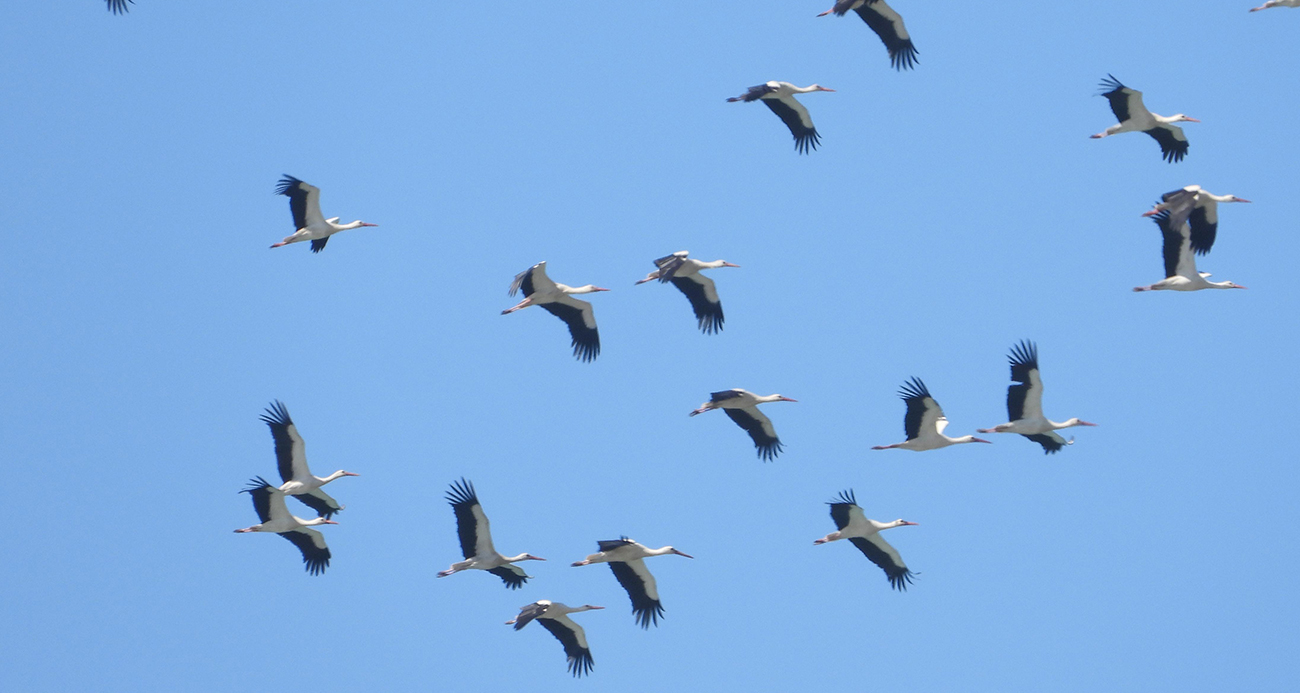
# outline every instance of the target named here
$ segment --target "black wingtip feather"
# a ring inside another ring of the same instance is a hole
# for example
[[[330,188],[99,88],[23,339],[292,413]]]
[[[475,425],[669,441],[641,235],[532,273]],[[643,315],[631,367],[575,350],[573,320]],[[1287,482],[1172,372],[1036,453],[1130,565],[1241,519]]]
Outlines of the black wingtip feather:
[[[471,482],[463,477],[452,483],[450,491],[445,495],[445,499],[453,506],[464,505],[473,505],[479,503],[475,490]]]
[[[287,174],[284,174],[282,178],[278,183],[274,194],[292,196],[292,190],[303,181]]]
[[[1120,82],[1112,75],[1108,74],[1106,79],[1103,79],[1100,84],[1100,87],[1103,91],[1099,94],[1104,95],[1127,88],[1126,86]]]
[[[847,504],[857,505],[854,491],[851,488],[840,492],[839,496],[830,501],[827,502],[828,505]]]
[[[918,378],[913,376],[909,381],[905,382],[898,393],[900,398],[906,401],[928,397],[932,397],[924,383]]]

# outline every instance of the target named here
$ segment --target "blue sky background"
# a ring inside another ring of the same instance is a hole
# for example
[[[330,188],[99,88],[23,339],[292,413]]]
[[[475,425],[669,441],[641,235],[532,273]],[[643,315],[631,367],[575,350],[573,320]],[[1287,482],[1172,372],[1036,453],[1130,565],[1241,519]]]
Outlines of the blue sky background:
[[[1297,289],[1288,244],[1297,219],[1294,49],[1300,11],[1247,12],[1253,1],[1005,2],[998,14],[981,5],[897,0],[922,60],[915,72],[894,73],[878,40],[855,16],[815,18],[831,0],[681,3],[177,2],[141,0],[122,18],[97,1],[18,3],[0,25],[0,192],[7,229],[1,236],[4,503],[0,504],[0,688],[7,690],[432,690],[490,677],[548,690],[791,690],[828,686],[910,691],[1292,690],[1296,592],[1297,467],[1285,419],[1294,393]],[[258,414],[282,398],[305,437],[314,472],[359,471],[328,489],[348,507],[325,532],[335,558],[325,576],[310,577],[286,541],[230,533],[257,520],[240,487],[254,474],[275,478],[271,439]],[[1038,341],[1048,416],[1100,422],[1052,458],[1019,436],[924,454],[867,449],[902,439],[900,383],[923,377],[960,435],[1005,421],[1006,351],[1021,337]],[[1256,201],[1222,208],[1219,242],[1200,268],[1251,290],[1132,294],[1163,276],[1157,228],[1139,216],[1160,193],[1191,183]],[[502,318],[511,276],[542,259],[556,281],[613,288],[593,298],[604,350],[594,365],[574,361],[562,323],[538,309]],[[501,551],[546,556],[518,593],[480,572],[433,579],[460,554],[445,489],[461,475],[475,482]],[[634,626],[626,597],[605,567],[567,567],[620,533],[697,556],[652,559],[668,618],[648,633]],[[920,522],[885,535],[920,576],[903,594],[848,544],[811,545],[833,528],[824,502],[849,487],[872,518]],[[1095,85],[1108,73],[1142,92],[1153,112],[1191,114],[1189,158],[1170,166],[1148,136],[1086,139],[1115,121]],[[721,336],[701,336],[681,294],[657,283],[634,287],[656,257],[678,250],[743,266],[714,271],[728,320]],[[582,616],[597,665],[590,678],[573,681],[550,634],[502,626],[522,604],[541,598],[609,607]],[[323,212],[381,225],[338,235],[319,256],[302,246],[266,249],[292,231],[287,201],[271,192],[283,172],[321,187]],[[712,391],[735,386],[800,400],[767,406],[787,451],[768,465],[723,414],[686,417]],[[764,107],[723,101],[770,78],[837,89],[804,97],[823,139],[820,151],[798,157],[787,130]]]

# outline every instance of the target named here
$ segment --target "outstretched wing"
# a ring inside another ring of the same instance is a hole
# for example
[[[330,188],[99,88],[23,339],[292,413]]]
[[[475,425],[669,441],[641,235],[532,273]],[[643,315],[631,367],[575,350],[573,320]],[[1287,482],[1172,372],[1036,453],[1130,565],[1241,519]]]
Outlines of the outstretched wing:
[[[739,426],[748,433],[755,445],[758,457],[766,461],[771,461],[782,451],[783,446],[776,435],[771,420],[754,406],[742,408],[725,408],[724,412]]]
[[[876,533],[868,537],[852,537],[848,540],[855,546],[870,560],[885,572],[893,588],[902,591],[906,590],[907,585],[911,583],[913,575],[904,563],[897,551]]]
[[[697,273],[689,276],[671,278],[671,283],[688,298],[697,320],[698,327],[706,334],[712,334],[722,330],[725,319],[714,282],[702,274]]]

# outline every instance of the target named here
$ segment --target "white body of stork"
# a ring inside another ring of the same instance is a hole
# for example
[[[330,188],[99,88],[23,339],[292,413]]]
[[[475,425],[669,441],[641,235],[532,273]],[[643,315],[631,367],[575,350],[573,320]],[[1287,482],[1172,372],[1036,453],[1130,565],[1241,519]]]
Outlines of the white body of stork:
[[[905,382],[898,394],[906,402],[905,431],[907,438],[904,442],[890,445],[874,446],[872,450],[899,449],[918,451],[926,451],[963,443],[991,443],[989,441],[968,435],[957,438],[948,437],[942,433],[949,423],[941,408],[920,379],[913,377],[910,381]]]
[[[1145,132],[1159,143],[1163,158],[1170,163],[1181,161],[1188,152],[1189,144],[1182,129],[1172,123],[1201,121],[1182,114],[1167,117],[1155,114],[1146,109],[1142,99],[1142,92],[1126,87],[1110,74],[1107,79],[1102,81],[1103,95],[1107,98],[1114,114],[1120,122],[1090,137],[1096,139],[1127,132]]]
[[[569,671],[577,678],[589,673],[594,667],[594,661],[583,629],[569,618],[568,614],[591,610],[604,609],[602,606],[585,605],[578,607],[570,607],[561,603],[543,599],[521,607],[520,615],[505,624],[513,624],[516,632],[535,619],[562,643],[567,659]]]
[[[1248,203],[1252,201],[1232,195],[1217,195],[1203,189],[1198,185],[1191,185],[1162,195],[1161,202],[1142,216],[1153,216],[1162,211],[1178,212],[1178,216],[1184,216],[1190,225],[1190,246],[1195,255],[1207,255],[1214,243],[1217,233],[1218,220],[1217,211],[1218,203]],[[1190,201],[1190,208],[1184,208]]]
[[[701,270],[728,267],[738,268],[738,265],[722,260],[707,262],[689,258],[688,251],[680,251],[653,261],[657,269],[638,281],[637,285],[651,281],[670,282],[688,298],[697,319],[698,327],[707,335],[723,330],[724,316],[714,281],[700,273]]]
[[[800,94],[820,91],[833,92],[834,90],[815,84],[805,87],[798,87],[788,82],[770,81],[764,84],[751,87],[742,96],[727,98],[728,102],[746,102],[761,101],[786,124],[794,137],[796,150],[806,155],[810,149],[816,149],[821,139],[806,108],[794,98],[794,94]]]
[[[599,553],[588,555],[584,560],[572,563],[574,567],[600,563],[608,563],[615,577],[629,595],[635,620],[646,630],[652,623],[658,626],[658,619],[663,616],[664,610],[658,595],[656,581],[642,559],[649,557],[673,554],[689,558],[693,557],[670,546],[655,549],[651,549],[624,536],[618,540],[598,541]]]
[[[892,587],[903,592],[912,580],[913,575],[896,550],[878,535],[883,530],[903,526],[914,526],[918,524],[900,519],[887,523],[883,523],[867,518],[857,503],[852,489],[840,493],[839,497],[827,503],[830,507],[830,514],[838,530],[814,541],[818,545],[847,538],[870,560],[884,571]]]
[[[564,321],[569,328],[574,356],[581,361],[590,362],[598,356],[600,351],[600,341],[592,305],[588,302],[573,298],[571,295],[608,291],[590,284],[575,288],[553,282],[546,274],[546,262],[542,261],[517,275],[511,284],[508,295],[512,296],[522,289],[525,298],[515,306],[502,311],[502,316],[533,305],[537,305]]]
[[[322,534],[310,527],[338,523],[323,517],[305,520],[292,515],[287,510],[283,493],[259,477],[250,480],[249,485],[240,492],[250,494],[256,512],[262,523],[233,531],[237,533],[262,532],[278,534],[294,544],[301,552],[306,571],[313,575],[322,574],[329,564],[331,553]]]
[[[887,49],[891,64],[896,70],[912,69],[918,61],[916,50],[904,25],[903,18],[883,0],[838,0],[832,8],[818,15],[820,17],[831,13],[841,17],[851,10],[856,12],[861,18],[879,37]]]
[[[1242,289],[1247,288],[1229,281],[1213,282],[1206,280],[1211,274],[1197,271],[1193,249],[1196,241],[1195,228],[1186,222],[1191,206],[1190,198],[1186,198],[1182,204],[1154,213],[1153,218],[1161,230],[1163,241],[1163,254],[1166,278],[1152,285],[1133,287],[1135,292],[1160,290],[1193,291],[1208,289]],[[1209,246],[1203,246],[1207,252]]]
[[[308,467],[305,455],[305,444],[283,403],[275,400],[260,418],[268,425],[274,439],[278,470],[283,483],[278,490],[294,497],[327,519],[345,508],[320,487],[344,476],[360,476],[355,473],[339,470],[323,478],[312,475]]]
[[[782,451],[783,445],[777,436],[770,420],[757,409],[757,404],[780,401],[795,402],[798,401],[778,394],[759,396],[742,389],[732,389],[711,393],[711,399],[689,414],[695,416],[714,409],[723,409],[730,419],[749,434],[756,447],[758,456],[765,461],[771,461]]]
[[[347,224],[338,224],[339,217],[324,219],[320,209],[320,189],[285,173],[275,190],[276,194],[284,195],[290,198],[292,216],[296,232],[269,247],[274,248],[298,242],[310,240],[312,253],[318,253],[325,247],[330,236],[338,232],[363,227],[374,227],[378,225],[357,220]]]
[[[127,6],[128,3],[133,4],[135,0],[106,0],[107,4],[107,9],[114,14],[122,14],[127,12],[129,8]]]
[[[1013,384],[1008,388],[1007,405],[1010,422],[987,429],[976,429],[982,433],[1011,433],[1020,434],[1043,447],[1045,454],[1056,453],[1065,446],[1073,444],[1073,437],[1068,441],[1054,431],[1075,426],[1097,426],[1075,417],[1059,423],[1046,419],[1042,412],[1043,385],[1038,366],[1036,344],[1023,339],[1019,344],[1013,346],[1009,359]]]
[[[1286,7],[1293,8],[1300,7],[1300,0],[1268,0],[1260,6],[1250,9],[1249,12],[1254,12],[1271,8],[1280,7]]]
[[[458,482],[454,482],[446,498],[453,508],[457,523],[458,534],[463,556],[466,560],[454,563],[447,569],[438,573],[437,578],[445,577],[460,571],[471,569],[484,570],[502,579],[509,589],[518,589],[530,578],[521,568],[513,564],[520,561],[545,559],[526,553],[507,558],[495,550],[490,533],[490,523],[479,502],[472,484],[463,478]]]

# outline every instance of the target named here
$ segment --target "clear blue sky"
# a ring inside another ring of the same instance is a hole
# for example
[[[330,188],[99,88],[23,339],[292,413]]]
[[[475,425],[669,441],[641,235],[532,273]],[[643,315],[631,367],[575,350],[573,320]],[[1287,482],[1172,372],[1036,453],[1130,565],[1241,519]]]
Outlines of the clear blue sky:
[[[1300,11],[1246,12],[1256,0],[1051,3],[1008,0],[996,14],[981,4],[896,0],[921,53],[915,72],[891,71],[882,45],[855,16],[815,18],[831,0],[674,3],[231,2],[142,0],[116,18],[97,0],[15,3],[0,28],[1,357],[3,365],[0,689],[18,691],[436,690],[491,676],[543,690],[791,690],[833,686],[906,691],[1291,690],[1297,613],[1296,462],[1287,415],[1294,399],[1297,290],[1291,253],[1297,215],[1294,49]],[[311,578],[284,540],[230,532],[256,521],[243,482],[275,473],[270,435],[257,416],[273,398],[288,404],[319,475],[341,468],[361,473],[329,488],[348,507],[325,532],[335,557],[325,576]],[[1006,351],[1021,337],[1038,341],[1049,416],[1100,422],[1052,458],[1020,437],[920,454],[867,448],[902,440],[900,383],[923,377],[960,435],[1005,421]],[[1256,201],[1222,208],[1219,241],[1200,267],[1250,290],[1132,294],[1163,276],[1157,227],[1139,216],[1160,193],[1191,183]],[[605,349],[593,365],[573,360],[562,324],[538,309],[503,317],[511,276],[542,259],[556,281],[613,288],[592,297]],[[461,475],[475,482],[501,550],[546,556],[518,593],[480,572],[433,579],[459,555],[446,486]],[[620,533],[696,555],[651,559],[668,617],[648,633],[634,626],[627,599],[605,567],[567,567]],[[849,487],[872,518],[919,522],[886,534],[919,576],[904,594],[847,544],[811,544],[833,528],[824,502]],[[1095,85],[1109,72],[1142,92],[1154,112],[1191,114],[1189,158],[1170,166],[1145,135],[1086,139],[1115,121]],[[728,319],[721,336],[701,336],[684,298],[669,286],[633,285],[659,256],[678,250],[743,266],[714,271]],[[572,680],[553,637],[503,626],[520,605],[541,598],[609,607],[582,616],[597,665],[590,679]],[[381,225],[338,235],[323,253],[266,247],[292,232],[287,201],[271,191],[284,172],[321,187],[324,213]],[[768,465],[723,414],[686,417],[712,391],[733,386],[800,400],[767,406],[787,451]],[[723,100],[770,78],[837,89],[803,97],[822,136],[822,149],[803,157],[768,109]]]

